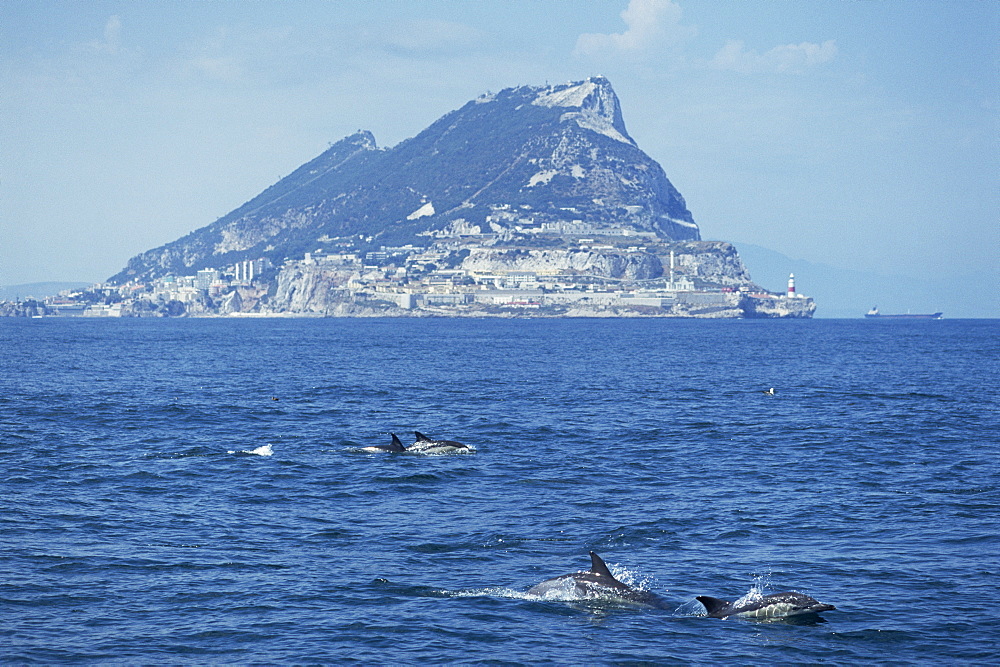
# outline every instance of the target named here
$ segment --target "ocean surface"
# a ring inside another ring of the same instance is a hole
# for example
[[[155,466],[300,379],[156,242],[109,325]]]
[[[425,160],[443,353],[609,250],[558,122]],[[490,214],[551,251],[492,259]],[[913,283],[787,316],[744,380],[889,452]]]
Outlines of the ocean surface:
[[[1000,664],[1000,320],[895,321],[322,319],[92,320],[88,319],[0,319],[0,663],[89,664],[330,663],[649,664]],[[672,608],[655,609],[602,599],[542,599],[525,591],[546,578],[589,568],[588,550],[598,552],[622,581],[658,593]],[[708,619],[695,595],[730,598],[797,590],[838,608],[818,617],[772,622]],[[361,447],[388,443],[391,431],[410,445],[414,431],[470,444],[475,453],[444,455],[365,453]]]

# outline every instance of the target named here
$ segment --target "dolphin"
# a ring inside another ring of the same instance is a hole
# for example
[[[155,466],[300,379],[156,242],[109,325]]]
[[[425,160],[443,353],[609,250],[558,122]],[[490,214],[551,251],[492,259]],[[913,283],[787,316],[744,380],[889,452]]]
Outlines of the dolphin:
[[[434,440],[419,432],[414,431],[416,439],[414,444],[409,447],[407,451],[418,451],[422,453],[442,453],[460,451],[473,451],[469,446],[456,441],[446,440]]]
[[[709,596],[697,596],[697,600],[705,606],[709,617],[724,619],[734,616],[743,618],[766,619],[774,619],[805,615],[813,615],[836,609],[834,605],[824,604],[809,596],[798,592],[783,592],[764,596],[755,600],[734,603]]]
[[[398,453],[406,451],[406,448],[395,434],[391,432],[392,440],[390,444],[376,445],[368,446],[361,448],[361,451],[373,453],[386,452]]]
[[[590,555],[592,564],[590,570],[563,575],[546,580],[530,588],[527,593],[545,598],[550,591],[557,593],[570,594],[580,598],[601,598],[645,605],[663,609],[673,609],[674,607],[652,592],[633,588],[617,580],[599,555],[591,551]]]

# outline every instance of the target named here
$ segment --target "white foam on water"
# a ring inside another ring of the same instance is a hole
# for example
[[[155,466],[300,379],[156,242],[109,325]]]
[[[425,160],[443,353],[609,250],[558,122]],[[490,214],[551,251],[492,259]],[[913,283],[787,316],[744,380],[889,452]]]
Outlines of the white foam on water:
[[[644,575],[637,571],[633,571],[619,564],[616,563],[612,564],[607,564],[614,578],[632,588],[638,590],[645,591],[649,591],[656,587],[656,582],[648,575]]]
[[[539,596],[516,590],[504,587],[485,587],[487,588],[453,591],[442,591],[447,595],[453,597],[495,597],[511,599],[532,600],[542,599]]]
[[[702,603],[696,599],[692,599],[681,604],[673,613],[676,616],[689,616],[708,617],[708,611]]]
[[[273,450],[271,444],[266,444],[251,450],[228,450],[227,453],[232,454],[246,454],[262,456],[273,456]]]
[[[546,587],[542,593],[525,593],[525,599],[553,601],[576,601],[593,597],[582,591],[578,588],[576,583],[572,578],[569,578],[553,582]]]
[[[456,448],[431,442],[419,442],[409,446],[404,453],[426,456],[466,455],[476,453],[476,449],[471,446],[464,448]]]
[[[771,571],[754,573],[753,577],[754,580],[749,589],[748,592],[733,602],[733,607],[738,607],[760,601],[765,597],[770,586]]]

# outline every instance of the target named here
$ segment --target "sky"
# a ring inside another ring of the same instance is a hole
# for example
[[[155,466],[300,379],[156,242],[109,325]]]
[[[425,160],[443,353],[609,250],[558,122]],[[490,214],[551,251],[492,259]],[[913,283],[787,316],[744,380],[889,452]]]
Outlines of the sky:
[[[215,221],[348,134],[368,129],[385,148],[415,135],[443,115],[487,91],[608,76],[620,100],[626,126],[640,148],[658,162],[686,200],[704,238],[754,244],[800,260],[858,271],[955,282],[958,288],[996,291],[1000,285],[1000,5],[997,0],[503,0],[370,0],[166,0],[155,2],[0,0],[0,286],[43,281],[101,281],[119,271],[131,257]]]

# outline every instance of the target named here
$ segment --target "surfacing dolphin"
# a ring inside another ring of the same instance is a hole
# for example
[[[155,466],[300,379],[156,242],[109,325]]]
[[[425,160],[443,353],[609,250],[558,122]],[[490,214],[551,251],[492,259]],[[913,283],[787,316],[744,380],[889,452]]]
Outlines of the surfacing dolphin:
[[[614,577],[601,557],[592,551],[589,553],[592,563],[590,570],[563,575],[546,580],[530,588],[527,593],[543,597],[555,597],[561,595],[571,595],[579,599],[603,599],[621,601],[650,606],[662,609],[673,609],[674,605],[668,605],[662,598],[651,592],[631,587],[619,581]]]
[[[764,596],[759,599],[735,603],[708,596],[699,596],[695,598],[705,606],[709,617],[724,619],[734,616],[742,618],[765,619],[774,619],[806,615],[814,615],[836,609],[833,605],[821,603],[808,595],[796,592],[783,592]]]
[[[406,448],[395,434],[391,432],[392,442],[389,444],[367,446],[361,448],[361,451],[373,453],[384,452],[390,452],[394,453],[406,451]]]
[[[469,446],[456,441],[446,440],[434,440],[419,432],[414,431],[416,442],[408,448],[408,451],[412,451],[424,453],[444,453],[460,451],[473,451]]]

